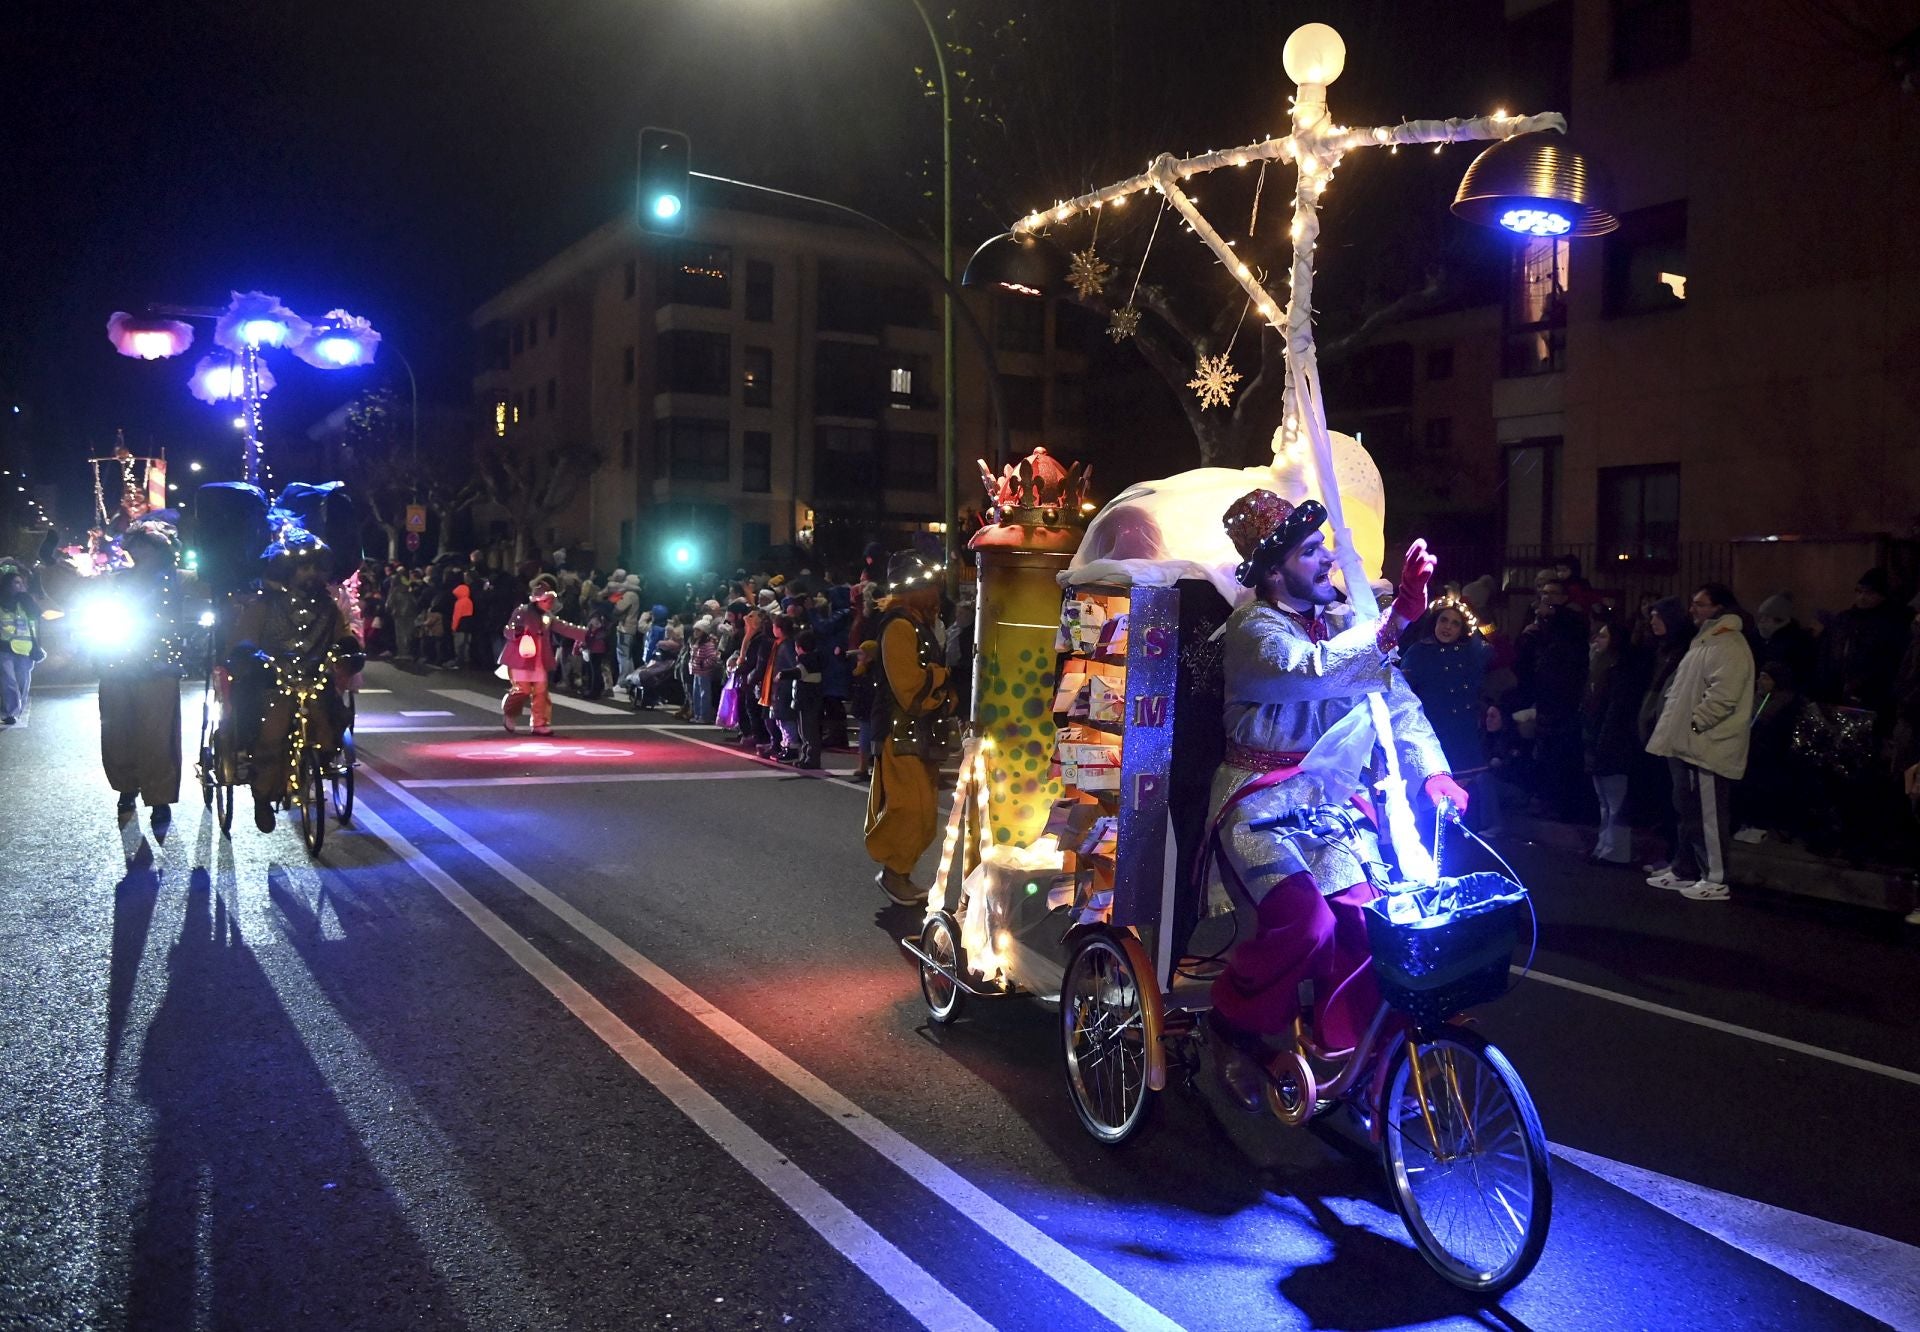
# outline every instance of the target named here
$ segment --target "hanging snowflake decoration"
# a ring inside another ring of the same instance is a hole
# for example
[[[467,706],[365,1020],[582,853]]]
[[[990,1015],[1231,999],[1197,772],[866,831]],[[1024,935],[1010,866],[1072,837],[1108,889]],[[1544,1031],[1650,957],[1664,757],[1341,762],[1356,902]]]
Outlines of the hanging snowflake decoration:
[[[1111,266],[1099,257],[1095,249],[1090,245],[1087,249],[1073,255],[1066,282],[1077,292],[1081,299],[1088,299],[1097,294],[1103,289],[1112,271]]]
[[[1202,409],[1208,409],[1217,406],[1230,406],[1235,385],[1243,378],[1233,368],[1227,354],[1214,357],[1200,356],[1196,369],[1196,377],[1188,382],[1187,387],[1199,393]]]
[[[1106,333],[1117,344],[1136,335],[1140,321],[1140,311],[1135,307],[1130,305],[1124,308],[1113,312]]]

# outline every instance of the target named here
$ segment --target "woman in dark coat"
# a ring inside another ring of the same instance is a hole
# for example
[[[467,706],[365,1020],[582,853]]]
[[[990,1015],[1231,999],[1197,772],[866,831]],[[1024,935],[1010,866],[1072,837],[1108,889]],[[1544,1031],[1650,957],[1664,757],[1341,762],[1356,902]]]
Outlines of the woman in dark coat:
[[[1669,867],[1678,838],[1677,816],[1672,804],[1671,780],[1664,761],[1644,752],[1660,714],[1668,687],[1696,631],[1680,598],[1670,597],[1657,601],[1647,608],[1646,628],[1650,654],[1646,660],[1647,681],[1638,710],[1636,732],[1640,753],[1635,760],[1638,787],[1645,796],[1648,809],[1656,811],[1665,850],[1658,859],[1641,867],[1651,874]]]
[[[1644,674],[1637,654],[1623,641],[1625,634],[1611,621],[1601,623],[1591,642],[1588,684],[1582,707],[1583,766],[1591,779],[1599,808],[1598,835],[1589,862],[1629,867],[1632,856],[1631,830],[1625,812],[1630,773],[1641,750],[1637,722],[1645,691]]]
[[[1402,649],[1402,671],[1426,715],[1448,759],[1454,778],[1469,790],[1473,825],[1488,833],[1498,824],[1499,807],[1485,742],[1484,719],[1490,708],[1483,685],[1494,650],[1469,619],[1471,613],[1464,604],[1448,597],[1436,603],[1430,634]]]

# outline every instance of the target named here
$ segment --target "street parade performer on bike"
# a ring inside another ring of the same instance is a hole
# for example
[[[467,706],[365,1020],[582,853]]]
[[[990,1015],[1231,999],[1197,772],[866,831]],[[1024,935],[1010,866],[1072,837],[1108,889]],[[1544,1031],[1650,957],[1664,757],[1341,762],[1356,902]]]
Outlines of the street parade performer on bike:
[[[544,572],[531,579],[529,599],[515,610],[506,627],[499,665],[507,671],[510,687],[502,702],[503,725],[508,734],[517,733],[519,714],[530,698],[534,735],[552,735],[550,684],[556,661],[553,637],[556,633],[580,643],[587,637],[585,627],[561,620],[553,614],[558,595],[558,581]]]
[[[877,632],[879,676],[872,720],[879,744],[871,778],[864,840],[869,857],[881,865],[875,881],[895,904],[912,905],[925,901],[927,893],[910,879],[915,866],[932,841],[937,828],[936,796],[939,764],[944,755],[941,723],[954,714],[955,698],[934,626],[940,610],[940,568],[910,549],[892,555],[887,568],[888,594]]]
[[[1220,1080],[1231,1098],[1252,1112],[1263,1105],[1265,1037],[1286,1034],[1301,1013],[1300,984],[1311,980],[1318,1041],[1328,1050],[1355,1046],[1378,1007],[1362,906],[1378,895],[1354,853],[1343,839],[1310,839],[1296,845],[1248,825],[1324,804],[1352,805],[1372,817],[1369,783],[1381,775],[1377,746],[1353,789],[1329,789],[1320,773],[1299,770],[1309,750],[1337,724],[1368,726],[1368,694],[1384,696],[1402,773],[1410,787],[1464,811],[1468,797],[1447,772],[1445,753],[1395,662],[1398,634],[1424,611],[1435,562],[1421,540],[1408,550],[1391,610],[1379,621],[1355,616],[1330,578],[1335,562],[1321,531],[1328,511],[1312,498],[1296,506],[1271,491],[1255,490],[1235,501],[1223,518],[1241,560],[1235,575],[1257,595],[1233,613],[1223,628],[1225,757],[1211,788],[1210,819],[1219,872],[1243,919],[1250,910],[1257,925],[1232,951],[1213,986],[1208,1038]],[[1374,834],[1362,824],[1361,845],[1371,851]]]
[[[335,673],[358,671],[362,651],[327,584],[327,544],[297,526],[288,530],[266,550],[266,573],[254,586],[235,594],[224,659],[233,680],[228,712],[238,747],[250,753],[255,824],[264,833],[275,829],[274,802],[288,796],[297,707],[306,711],[307,741],[328,755],[338,749],[346,720]]]

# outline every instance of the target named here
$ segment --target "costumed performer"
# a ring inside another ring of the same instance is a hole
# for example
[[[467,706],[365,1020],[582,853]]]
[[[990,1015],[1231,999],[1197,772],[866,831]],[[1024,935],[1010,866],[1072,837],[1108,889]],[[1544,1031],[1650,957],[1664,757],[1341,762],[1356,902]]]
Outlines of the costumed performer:
[[[508,733],[517,733],[519,715],[530,699],[534,735],[552,735],[550,681],[556,664],[555,633],[577,642],[585,640],[586,628],[559,619],[552,613],[558,597],[558,582],[550,575],[542,573],[531,579],[529,600],[518,607],[507,624],[499,664],[507,670],[510,687],[502,702],[503,726]]]
[[[871,779],[865,827],[866,852],[881,866],[875,880],[892,901],[905,906],[924,902],[928,891],[912,882],[912,870],[932,842],[937,829],[936,793],[942,740],[938,723],[953,714],[954,698],[934,624],[939,612],[939,568],[911,549],[894,554],[887,566],[889,595],[881,605],[873,718],[874,733],[881,737]]]
[[[1286,841],[1247,825],[1323,804],[1364,804],[1383,766],[1368,714],[1370,693],[1385,697],[1401,772],[1411,788],[1464,810],[1468,799],[1449,774],[1444,751],[1395,662],[1398,632],[1423,613],[1434,561],[1420,540],[1408,550],[1392,609],[1380,620],[1354,616],[1330,577],[1336,564],[1320,529],[1328,514],[1311,498],[1296,506],[1271,491],[1254,490],[1231,505],[1223,521],[1242,559],[1235,576],[1257,595],[1231,615],[1223,628],[1225,758],[1215,777],[1210,802],[1210,827],[1221,877],[1242,916],[1251,911],[1256,929],[1235,948],[1213,986],[1208,1028],[1216,1069],[1229,1096],[1251,1112],[1263,1106],[1265,1037],[1287,1032],[1300,1012],[1299,983],[1312,981],[1317,1034],[1325,1049],[1348,1049],[1362,1035],[1378,1006],[1362,907],[1378,895],[1348,843],[1336,840]],[[1330,789],[1324,773],[1300,771],[1315,743],[1343,721],[1370,749],[1348,789]],[[1373,833],[1362,828],[1362,850],[1378,859]]]
[[[102,765],[109,784],[118,794],[118,812],[130,816],[138,799],[145,799],[155,825],[165,825],[178,798],[182,769],[180,681],[185,650],[178,621],[179,599],[172,528],[158,522],[137,522],[120,541],[132,565],[107,575],[104,594],[123,630],[96,653]]]

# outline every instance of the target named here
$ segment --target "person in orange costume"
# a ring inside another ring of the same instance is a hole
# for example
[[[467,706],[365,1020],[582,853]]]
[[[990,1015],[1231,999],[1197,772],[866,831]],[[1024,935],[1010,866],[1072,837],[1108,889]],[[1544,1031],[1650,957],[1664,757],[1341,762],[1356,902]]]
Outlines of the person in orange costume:
[[[890,595],[883,604],[879,631],[878,676],[873,717],[875,734],[881,737],[873,768],[865,828],[865,844],[869,856],[881,866],[875,880],[892,901],[905,906],[924,902],[928,891],[912,882],[912,870],[933,840],[937,827],[936,803],[939,754],[935,725],[953,712],[954,700],[935,626],[939,608],[939,569],[911,550],[894,554],[887,568]]]
[[[557,597],[557,585],[549,575],[541,574],[532,580],[530,600],[517,609],[507,625],[499,664],[507,669],[511,686],[502,703],[503,728],[510,734],[517,731],[517,719],[524,704],[531,698],[534,735],[551,735],[551,705],[549,686],[555,664],[554,633],[579,641],[585,638],[585,628],[557,619],[552,613]]]

